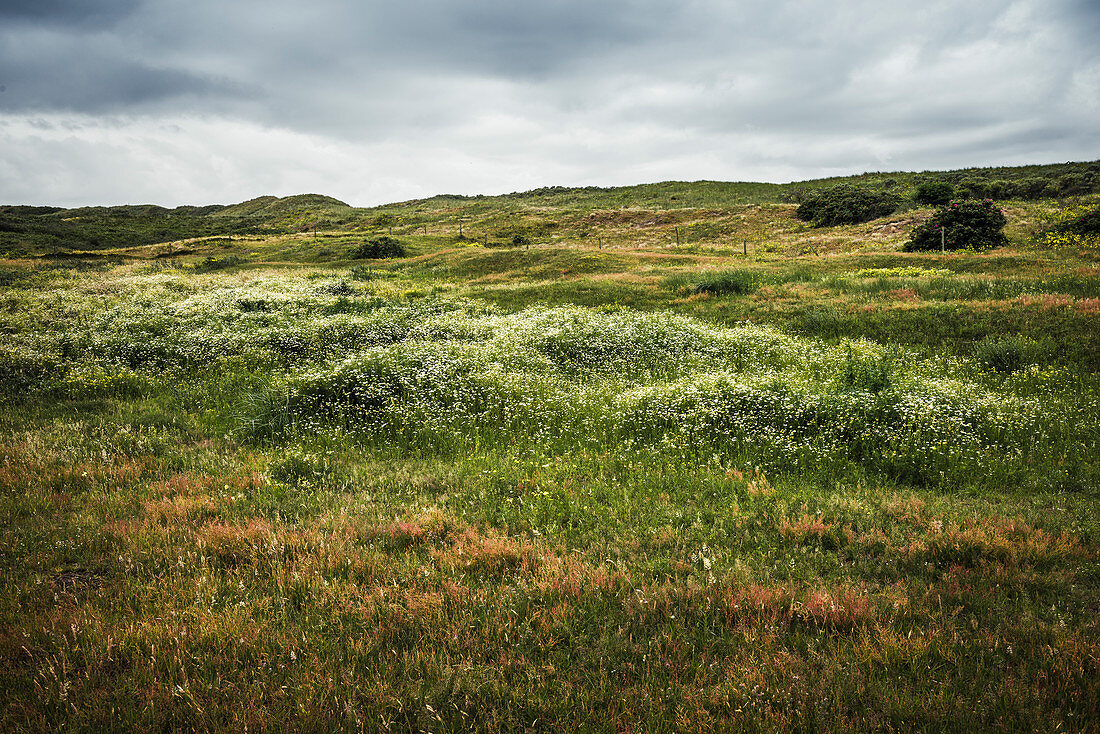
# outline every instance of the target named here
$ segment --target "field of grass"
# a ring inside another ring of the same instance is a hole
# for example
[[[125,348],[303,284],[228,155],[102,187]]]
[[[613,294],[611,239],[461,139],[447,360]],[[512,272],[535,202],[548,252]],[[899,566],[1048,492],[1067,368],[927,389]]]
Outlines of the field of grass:
[[[1093,238],[1043,239],[1064,206],[1056,200],[1006,203],[1010,246],[983,253],[900,253],[908,231],[931,212],[917,208],[862,225],[811,229],[764,184],[664,184],[620,190],[550,190],[494,199],[446,197],[364,212],[318,196],[289,205],[263,198],[223,216],[282,216],[281,230],[167,242],[136,240],[74,257],[22,257],[0,263],[0,730],[617,731],[1098,731],[1100,719],[1100,247]],[[393,231],[410,256],[375,262],[349,259],[358,242]]]

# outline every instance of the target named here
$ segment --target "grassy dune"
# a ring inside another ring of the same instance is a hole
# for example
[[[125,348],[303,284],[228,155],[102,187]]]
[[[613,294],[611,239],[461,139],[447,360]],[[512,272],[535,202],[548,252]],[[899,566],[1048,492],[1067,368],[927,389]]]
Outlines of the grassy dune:
[[[78,259],[11,259],[0,264],[0,548],[0,726],[2,730],[580,730],[635,731],[1097,730],[1100,725],[1100,323],[1100,249],[1089,238],[1053,243],[1041,234],[1062,206],[1053,200],[1008,204],[1010,247],[983,253],[901,254],[900,244],[929,210],[916,209],[862,225],[811,230],[763,185],[675,185],[608,192],[550,190],[487,202],[446,197],[402,206],[419,217],[392,224],[320,197],[301,203],[352,221],[309,230],[126,245]],[[392,261],[350,261],[352,247],[393,227],[410,256]],[[283,209],[266,198],[228,216]],[[504,247],[519,232],[531,243]]]

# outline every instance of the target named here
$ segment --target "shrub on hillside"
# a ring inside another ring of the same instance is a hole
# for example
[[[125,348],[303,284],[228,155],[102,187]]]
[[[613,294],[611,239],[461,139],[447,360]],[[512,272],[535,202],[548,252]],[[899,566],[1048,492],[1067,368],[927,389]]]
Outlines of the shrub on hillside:
[[[407,253],[400,241],[392,237],[382,236],[360,244],[352,250],[351,255],[352,259],[376,259],[405,257]]]
[[[1082,206],[1072,210],[1068,219],[1057,226],[1058,231],[1084,235],[1100,235],[1100,200],[1089,205]]]
[[[1004,213],[989,199],[982,201],[967,200],[955,201],[937,211],[929,220],[913,230],[909,240],[903,249],[908,252],[944,249],[953,250],[969,249],[980,250],[1003,246],[1008,242],[1002,230],[1007,223]]]
[[[955,188],[951,183],[944,181],[930,181],[919,184],[916,189],[913,197],[916,202],[925,206],[942,206],[949,203],[955,196]]]
[[[810,221],[816,227],[861,223],[890,214],[897,210],[901,204],[901,200],[896,194],[848,184],[840,184],[810,194],[796,210],[796,216],[803,221]]]

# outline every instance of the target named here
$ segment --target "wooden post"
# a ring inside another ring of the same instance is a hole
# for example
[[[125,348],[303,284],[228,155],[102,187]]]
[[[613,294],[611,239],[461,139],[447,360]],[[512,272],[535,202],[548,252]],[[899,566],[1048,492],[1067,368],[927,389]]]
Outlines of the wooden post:
[[[941,232],[941,254],[945,252],[945,229],[942,225],[940,228]]]
[[[678,248],[681,244],[679,228],[675,227],[676,244]]]
[[[747,258],[747,239],[743,239],[743,253]]]

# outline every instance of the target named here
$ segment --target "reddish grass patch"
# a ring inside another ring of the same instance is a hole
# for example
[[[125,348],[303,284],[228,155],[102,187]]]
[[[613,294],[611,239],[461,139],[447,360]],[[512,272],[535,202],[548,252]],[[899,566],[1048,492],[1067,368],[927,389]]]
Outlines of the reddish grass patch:
[[[0,488],[17,493],[39,490],[59,494],[85,491],[95,487],[115,489],[131,485],[145,478],[159,467],[157,460],[152,456],[140,457],[117,456],[101,461],[86,461],[70,464],[44,460],[35,455],[36,450],[24,443],[0,447]]]
[[[206,495],[226,493],[234,493],[257,490],[264,484],[265,478],[259,472],[247,475],[200,475],[178,474],[154,485],[153,489],[158,495],[167,497]]]
[[[148,501],[143,505],[147,521],[166,527],[178,525],[195,525],[201,522],[222,518],[231,503],[230,498],[225,496],[178,496],[170,498]]]
[[[1100,298],[1086,298],[1075,301],[1074,306],[1074,310],[1087,315],[1100,315]]]
[[[270,523],[262,519],[254,518],[246,525],[228,524],[217,522],[209,523],[195,533],[201,549],[222,564],[229,567],[254,563],[274,549],[277,539]]]
[[[964,526],[949,526],[938,532],[913,539],[901,552],[912,560],[973,566],[986,561],[1019,567],[1086,558],[1091,555],[1074,536],[1064,533],[1054,536],[1021,520],[993,517],[980,520],[968,520]]]
[[[846,631],[870,625],[877,619],[879,605],[865,588],[847,585],[834,588],[819,588],[799,590],[792,584],[780,584],[768,586],[746,584],[723,589],[717,601],[720,611],[728,622],[734,625],[776,625],[784,627],[799,624],[837,631]],[[896,601],[896,589],[884,601],[889,604]]]
[[[457,537],[453,546],[448,549],[432,549],[432,557],[440,567],[450,570],[458,569],[481,576],[495,578],[508,574],[531,576],[538,570],[541,561],[533,545],[527,541],[502,536],[491,530],[485,533],[472,529],[468,529]]]
[[[457,523],[438,510],[431,510],[416,517],[405,520],[398,520],[367,531],[367,536],[371,538],[381,540],[384,547],[389,550],[399,551],[422,545],[440,543],[451,538],[464,527],[461,523]]]
[[[1073,300],[1069,295],[1051,294],[1041,294],[1037,295],[1024,295],[1017,297],[1016,302],[1025,307],[1035,307],[1045,310],[1050,310],[1069,307]]]
[[[902,301],[916,301],[921,300],[920,296],[913,288],[905,288],[901,289],[896,289],[888,292],[886,295],[895,300]]]

